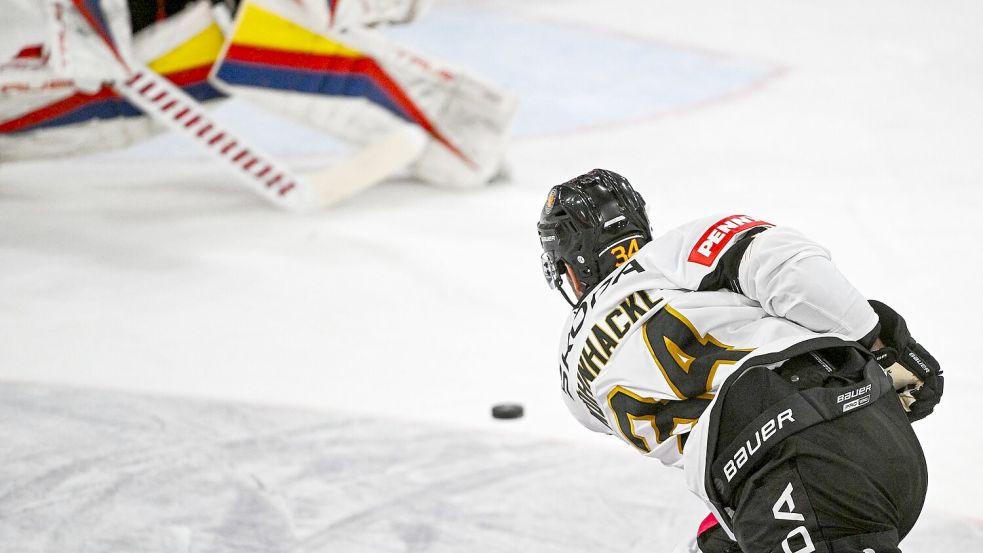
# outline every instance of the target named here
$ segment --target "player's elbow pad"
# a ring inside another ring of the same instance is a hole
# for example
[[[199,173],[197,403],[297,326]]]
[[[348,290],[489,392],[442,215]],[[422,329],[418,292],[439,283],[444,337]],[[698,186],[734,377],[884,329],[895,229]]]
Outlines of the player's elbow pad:
[[[750,298],[759,302],[771,315],[784,316],[793,303],[802,295],[798,292],[806,287],[810,279],[799,270],[802,264],[813,258],[820,258],[829,263],[829,252],[794,230],[783,227],[775,227],[757,235],[744,252],[738,270],[738,280],[743,293]]]
[[[811,302],[804,292],[809,289],[822,286],[814,281],[815,273],[808,271],[824,261],[814,256],[803,259],[791,259],[778,266],[772,271],[757,280],[756,289],[767,291],[757,298],[765,310],[773,315],[789,319],[809,329],[822,332],[831,330],[829,323],[833,316],[820,306]]]
[[[745,254],[739,274],[741,286],[747,296],[759,302],[769,314],[785,318],[816,332],[835,332],[856,339],[868,332],[877,322],[876,316],[863,297],[846,279],[832,263],[828,251],[791,229],[777,228],[761,233]]]

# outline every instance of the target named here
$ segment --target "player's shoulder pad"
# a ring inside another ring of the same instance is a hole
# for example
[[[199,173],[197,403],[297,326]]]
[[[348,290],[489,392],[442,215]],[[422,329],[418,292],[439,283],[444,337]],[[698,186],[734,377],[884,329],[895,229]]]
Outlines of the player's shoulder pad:
[[[758,227],[768,227],[775,226],[766,221],[745,214],[735,214],[723,216],[712,216],[697,220],[685,225],[688,235],[685,247],[689,249],[687,261],[707,267],[711,267],[720,255],[725,250],[735,237],[747,230]]]

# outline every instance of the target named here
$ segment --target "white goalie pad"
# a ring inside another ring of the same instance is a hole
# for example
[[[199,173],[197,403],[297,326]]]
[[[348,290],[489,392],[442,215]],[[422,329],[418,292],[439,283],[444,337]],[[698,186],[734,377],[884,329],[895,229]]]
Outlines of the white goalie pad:
[[[371,56],[399,88],[403,91],[417,113],[414,122],[426,130],[430,138],[422,155],[411,167],[414,176],[430,184],[454,188],[469,188],[487,184],[500,170],[510,135],[511,127],[518,105],[517,98],[501,88],[476,77],[463,70],[442,64],[401,47],[379,33],[369,29],[351,29],[336,36],[356,49]]]
[[[346,30],[319,30],[308,24],[308,16],[302,8],[284,0],[249,0],[241,5],[213,80],[238,94],[258,100],[267,107],[363,147],[389,132],[395,126],[412,124],[427,132],[427,146],[411,167],[413,175],[429,183],[446,187],[469,188],[487,183],[500,169],[517,105],[516,98],[490,83],[405,49],[374,30],[354,27]]]
[[[123,77],[118,67],[104,63],[107,55],[116,55],[69,0],[7,0],[4,5],[4,31],[0,36],[0,93],[4,99],[10,95],[36,92],[44,94],[53,89],[73,88],[85,92],[97,92],[104,83],[116,81]],[[129,17],[125,0],[101,0],[106,26],[105,31],[111,35],[117,50],[126,55],[130,44]]]
[[[86,153],[123,148],[163,131],[163,127],[146,117],[107,119],[93,119],[73,126],[32,131],[13,136],[0,134],[0,164],[7,162],[68,156]]]
[[[112,96],[104,85],[121,79],[125,73],[118,63],[105,63],[117,54],[127,52],[130,44],[129,21],[126,3],[122,0],[103,0],[105,31],[114,40],[115,54],[72,3],[66,0],[6,0],[4,17],[12,20],[9,34],[6,24],[0,40],[0,132],[16,119],[41,119],[47,115],[43,110],[57,105],[82,105],[88,99]],[[152,133],[155,127],[145,119],[118,121],[94,119],[70,128],[52,127],[12,134],[5,131],[0,133],[0,162],[63,155],[125,146]]]
[[[499,172],[510,136],[511,127],[518,105],[517,98],[499,87],[472,75],[464,70],[440,63],[403,48],[376,32],[364,29],[353,29],[340,35],[357,49],[369,53],[406,94],[420,112],[417,122],[431,135],[426,148],[412,168],[413,174],[425,182],[445,187],[468,188],[486,184]]]
[[[99,73],[88,71],[87,86],[74,79],[56,81],[60,86],[12,86],[8,94],[0,95],[0,161],[6,161],[72,155],[124,147],[163,131],[164,127],[125,104],[110,84],[122,81],[126,70],[90,25],[77,34],[89,41],[84,43],[81,38],[66,42],[66,66],[76,73],[87,67],[98,68]],[[162,74],[187,75],[187,69],[199,66],[205,68],[198,79],[205,84],[209,65],[217,58],[223,38],[213,18],[209,0],[201,0],[188,5],[184,10],[144,29],[131,38],[129,34],[129,18],[125,4],[115,4],[114,11],[107,14],[100,12],[100,18],[117,22],[124,30],[111,32],[120,56],[150,65]],[[52,68],[59,63],[46,53],[54,46],[28,50],[36,54],[33,82],[42,83],[56,75]],[[28,44],[39,37],[41,11],[35,10],[30,20],[25,20],[18,43]],[[64,20],[85,24],[79,11],[69,2],[62,16]],[[25,65],[25,57],[21,55],[19,65]],[[83,112],[89,113],[89,120],[81,116]],[[81,65],[73,60],[86,59]]]
[[[447,143],[437,140],[431,140],[421,157],[413,166],[413,173],[422,180],[436,185],[459,188],[475,187],[488,183],[500,172],[510,137],[511,126],[518,104],[516,98],[493,86],[459,71],[446,86],[443,104],[434,114],[434,123],[446,138]]]

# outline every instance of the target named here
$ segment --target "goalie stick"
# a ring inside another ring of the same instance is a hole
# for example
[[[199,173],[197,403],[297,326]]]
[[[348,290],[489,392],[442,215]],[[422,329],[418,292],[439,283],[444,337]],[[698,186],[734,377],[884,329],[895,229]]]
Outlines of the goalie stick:
[[[152,117],[192,140],[213,157],[221,160],[231,167],[245,184],[276,205],[294,210],[303,210],[335,204],[379,182],[408,165],[418,156],[425,143],[424,132],[409,125],[399,127],[374,143],[320,171],[303,176],[295,175],[286,167],[218,122],[195,100],[161,76],[146,68],[139,68],[127,81],[117,84],[116,89],[133,104]]]
[[[424,132],[410,125],[401,126],[355,153],[320,171],[302,176],[296,175],[285,166],[224,126],[198,102],[159,74],[122,56],[101,21],[96,6],[85,0],[71,1],[106,44],[128,76],[124,81],[115,83],[114,88],[129,101],[149,116],[194,142],[201,149],[230,167],[243,183],[275,205],[295,211],[303,211],[334,204],[381,181],[407,166],[419,156],[426,142]]]
[[[213,157],[227,163],[247,185],[273,203],[289,209],[299,210],[309,206],[312,200],[308,195],[307,183],[253,145],[244,140],[210,117],[203,106],[165,79],[148,68],[143,67],[135,70],[131,77],[124,82],[114,84],[114,88],[131,103],[151,117],[192,140]]]

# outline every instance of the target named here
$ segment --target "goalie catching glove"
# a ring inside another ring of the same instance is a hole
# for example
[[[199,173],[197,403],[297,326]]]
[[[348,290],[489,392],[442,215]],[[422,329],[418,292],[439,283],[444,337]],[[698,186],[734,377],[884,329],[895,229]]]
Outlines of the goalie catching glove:
[[[939,363],[926,349],[912,338],[905,321],[895,310],[881,302],[869,299],[869,303],[878,316],[880,323],[879,337],[885,347],[872,352],[877,361],[892,378],[908,414],[909,420],[913,422],[929,415],[940,401],[943,393],[944,379]]]

